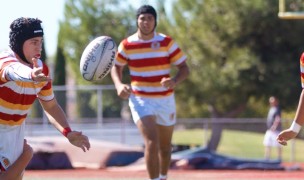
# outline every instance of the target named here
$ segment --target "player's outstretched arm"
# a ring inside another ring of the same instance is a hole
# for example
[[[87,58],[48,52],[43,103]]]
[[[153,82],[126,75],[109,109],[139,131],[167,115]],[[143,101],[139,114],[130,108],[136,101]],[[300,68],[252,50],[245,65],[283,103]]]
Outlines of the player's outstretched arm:
[[[33,81],[38,82],[49,81],[52,79],[49,77],[42,73],[42,67],[39,67],[37,58],[33,58],[32,60],[33,64],[33,68],[30,68],[30,67],[18,62],[12,63],[4,68],[3,75],[10,81],[16,81],[31,82]]]
[[[301,129],[301,128],[304,123],[304,89],[303,89],[300,96],[299,102],[294,120],[289,129],[287,129],[283,131],[278,135],[277,140],[280,144],[285,145],[287,145],[287,141],[291,139],[295,138]]]
[[[42,106],[49,120],[56,128],[58,130],[67,137],[70,143],[76,146],[81,148],[84,151],[89,150],[90,146],[90,143],[88,137],[82,134],[82,132],[74,131],[71,130],[64,112],[57,102],[57,101],[58,100],[54,99],[50,101],[41,101]]]

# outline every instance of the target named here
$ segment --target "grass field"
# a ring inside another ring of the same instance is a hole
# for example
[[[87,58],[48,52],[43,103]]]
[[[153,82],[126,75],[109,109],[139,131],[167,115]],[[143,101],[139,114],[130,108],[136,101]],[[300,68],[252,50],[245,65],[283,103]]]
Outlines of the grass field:
[[[217,152],[221,154],[228,155],[245,158],[256,158],[260,159],[264,157],[264,148],[263,143],[264,134],[258,133],[246,132],[240,131],[224,130],[223,132],[221,141],[218,148]],[[205,132],[201,129],[194,129],[190,130],[181,130],[175,131],[173,138],[173,144],[186,144],[192,146],[198,145],[205,144],[210,132]],[[297,162],[304,162],[304,154],[302,153],[304,145],[304,141],[296,139],[289,142],[287,146],[283,146],[283,161],[286,162],[296,161]],[[272,152],[272,157],[275,158],[277,153],[275,148]]]

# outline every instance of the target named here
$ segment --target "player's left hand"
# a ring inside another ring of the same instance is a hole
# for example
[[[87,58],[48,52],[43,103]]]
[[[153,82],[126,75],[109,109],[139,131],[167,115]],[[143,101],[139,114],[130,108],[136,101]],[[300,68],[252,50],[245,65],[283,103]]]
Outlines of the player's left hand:
[[[129,97],[132,92],[131,87],[127,84],[120,84],[117,88],[117,92],[118,96],[122,98],[123,99],[128,99]]]
[[[67,137],[70,143],[78,147],[79,147],[85,152],[90,149],[90,143],[88,137],[82,134],[82,132],[75,131],[71,131],[73,132],[68,133]]]
[[[174,79],[170,78],[162,78],[160,83],[161,83],[162,86],[168,89],[174,89],[176,85],[176,81],[175,83]]]
[[[285,146],[287,145],[287,141],[296,137],[297,135],[297,133],[289,129],[287,129],[283,131],[278,135],[277,140],[279,144],[280,142],[280,144]]]

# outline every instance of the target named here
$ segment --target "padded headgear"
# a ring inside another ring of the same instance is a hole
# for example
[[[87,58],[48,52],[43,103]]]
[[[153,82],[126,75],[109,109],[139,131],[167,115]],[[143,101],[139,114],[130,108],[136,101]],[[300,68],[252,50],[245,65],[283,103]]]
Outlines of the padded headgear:
[[[150,5],[142,5],[137,11],[136,15],[136,19],[138,19],[138,17],[142,14],[152,14],[154,16],[155,20],[155,28],[157,24],[157,14],[154,8]]]
[[[36,37],[43,37],[44,34],[41,25],[42,21],[36,18],[28,18],[20,17],[12,22],[10,26],[9,41],[9,45],[12,50],[23,60],[28,63],[28,61],[25,57],[23,50],[23,45],[26,40]]]

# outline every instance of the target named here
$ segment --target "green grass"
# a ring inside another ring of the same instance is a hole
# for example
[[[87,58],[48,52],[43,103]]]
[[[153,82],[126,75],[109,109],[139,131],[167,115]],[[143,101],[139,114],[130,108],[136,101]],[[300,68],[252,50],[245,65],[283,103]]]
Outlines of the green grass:
[[[224,130],[222,134],[222,138],[216,153],[235,157],[248,158],[253,158],[260,159],[264,158],[264,149],[263,142],[264,134],[260,133],[256,133],[239,131],[228,130]],[[194,129],[190,130],[175,130],[173,137],[173,144],[183,144],[193,146],[201,145],[205,146],[207,142],[210,135],[210,131],[205,131],[201,129]],[[304,141],[296,139],[289,142],[287,146],[282,146],[283,152],[283,162],[290,162],[293,160],[296,162],[304,162],[304,154],[302,153],[304,145]],[[277,153],[277,149],[272,149],[272,158],[276,158]],[[292,144],[294,144],[294,150],[292,150]]]

